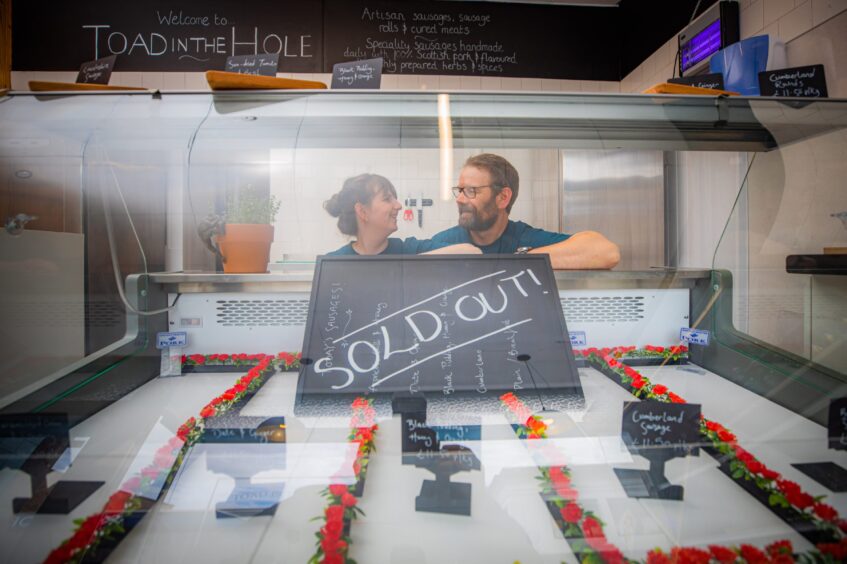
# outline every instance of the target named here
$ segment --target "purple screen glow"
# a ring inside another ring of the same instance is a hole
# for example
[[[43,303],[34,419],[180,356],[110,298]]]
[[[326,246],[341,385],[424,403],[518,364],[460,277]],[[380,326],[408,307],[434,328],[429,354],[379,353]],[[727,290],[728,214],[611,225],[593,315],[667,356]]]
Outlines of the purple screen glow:
[[[718,51],[721,47],[720,19],[718,19],[693,37],[681,47],[681,66],[684,71]]]

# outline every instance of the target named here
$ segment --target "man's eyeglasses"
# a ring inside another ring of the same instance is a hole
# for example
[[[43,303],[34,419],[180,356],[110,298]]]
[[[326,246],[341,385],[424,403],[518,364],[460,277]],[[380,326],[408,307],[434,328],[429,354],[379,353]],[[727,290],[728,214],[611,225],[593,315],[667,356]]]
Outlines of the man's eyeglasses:
[[[463,194],[466,198],[471,199],[475,198],[478,193],[484,188],[496,188],[496,185],[486,185],[482,186],[468,186],[464,187],[460,186],[455,186],[451,188],[455,198],[458,198],[460,194]]]

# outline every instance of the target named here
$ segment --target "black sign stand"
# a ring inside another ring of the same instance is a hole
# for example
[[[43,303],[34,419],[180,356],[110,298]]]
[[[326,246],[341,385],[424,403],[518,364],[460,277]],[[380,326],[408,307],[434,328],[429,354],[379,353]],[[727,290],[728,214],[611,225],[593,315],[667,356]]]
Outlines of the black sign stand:
[[[672,500],[683,500],[683,486],[671,484],[665,476],[665,463],[669,460],[676,457],[669,449],[655,449],[655,452],[649,453],[644,452],[639,453],[650,461],[650,470],[625,469],[617,468],[613,469],[628,496],[634,498],[648,498]]]
[[[833,462],[818,462],[814,463],[797,463],[791,465],[831,491],[837,493],[847,492],[847,469]],[[847,398],[839,398],[831,400],[828,421],[828,447],[833,450],[847,450]]]
[[[281,484],[256,485],[251,483],[252,476],[243,476],[245,465],[242,457],[233,452],[231,456],[211,457],[207,463],[210,471],[226,474],[234,478],[235,485],[227,500],[216,504],[216,515],[217,519],[240,517],[271,516],[275,514],[279,501],[279,496],[273,495],[278,491],[271,488],[278,486],[281,493]],[[286,426],[284,417],[245,416],[240,413],[257,392],[258,388],[246,394],[226,413],[206,419],[204,432],[200,439],[201,443],[223,443],[234,444],[257,443],[286,443]],[[254,474],[266,470],[279,468],[279,457],[269,456],[256,459],[256,463],[250,469]],[[267,382],[270,376],[266,376],[264,382]],[[253,502],[244,504],[242,500]]]
[[[0,459],[0,467],[8,467],[21,470],[30,476],[32,497],[13,499],[13,513],[68,514],[106,482],[100,481],[60,481],[48,488],[47,477],[55,464],[70,446],[68,414],[12,414],[0,416],[0,438],[9,440],[13,445]]]
[[[471,484],[451,482],[450,477],[454,474],[462,471],[479,470],[481,466],[479,460],[468,447],[457,445],[447,445],[442,447],[435,431],[426,425],[426,399],[418,394],[396,393],[392,401],[394,412],[401,414],[403,464],[424,468],[435,474],[436,480],[424,480],[420,492],[415,501],[416,511],[464,515],[471,515]]]
[[[643,402],[624,402],[622,429],[622,437],[630,452],[637,454],[649,460],[650,466],[648,470],[614,468],[615,473],[628,496],[634,498],[646,498],[672,500],[683,500],[684,486],[671,484],[665,475],[665,464],[670,459],[700,454],[696,445],[699,439],[698,421],[700,414],[700,405],[665,403],[647,400]]]

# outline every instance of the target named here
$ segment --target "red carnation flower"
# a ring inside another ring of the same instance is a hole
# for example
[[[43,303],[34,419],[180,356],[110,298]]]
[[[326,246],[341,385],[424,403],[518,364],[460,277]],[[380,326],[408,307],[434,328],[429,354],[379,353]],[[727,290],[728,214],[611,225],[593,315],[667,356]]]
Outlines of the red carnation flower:
[[[715,545],[711,545],[708,547],[712,558],[716,560],[721,564],[732,564],[736,562],[737,558],[737,554],[732,550],[725,547]]]
[[[203,418],[207,418],[211,417],[215,415],[215,409],[212,405],[207,405],[201,410],[199,415]]]
[[[814,504],[814,498],[810,495],[801,491],[791,491],[785,495],[788,502],[792,505],[802,510],[804,510],[810,507]]]
[[[784,494],[789,494],[787,493],[794,492],[798,493],[802,490],[799,485],[789,480],[778,480],[777,485],[778,489]]]
[[[639,389],[643,388],[646,384],[646,381],[639,376],[636,377],[632,379],[631,386],[634,388]]]
[[[767,564],[769,560],[766,554],[754,546],[746,544],[742,544],[740,548],[740,556],[749,564]]]
[[[785,554],[789,555],[793,554],[793,548],[792,543],[788,540],[781,540],[773,543],[767,546],[766,549],[767,554],[773,557],[781,554]]]
[[[684,548],[680,547],[673,547],[670,556],[672,562],[676,564],[708,564],[711,558],[710,553],[704,550],[692,547],[688,547]]]
[[[760,473],[765,467],[762,463],[754,459],[752,459],[744,463],[749,472],[756,474]]]
[[[357,501],[356,497],[349,493],[350,492],[345,492],[341,497],[341,502],[343,507],[347,508],[352,507],[356,505]]]
[[[327,523],[335,521],[342,521],[344,514],[344,507],[338,504],[334,504],[328,506],[325,510],[325,514]]]
[[[104,507],[103,513],[108,515],[115,514],[122,514],[127,503],[132,496],[130,493],[123,491],[116,491],[109,499],[107,503]]]
[[[686,401],[681,397],[672,392],[668,392],[668,396],[671,402],[681,404],[686,403]]]
[[[344,557],[336,552],[326,554],[321,562],[323,564],[344,564]]]
[[[600,538],[605,539],[605,536],[603,532],[602,525],[595,518],[588,516],[583,520],[582,525],[583,533],[586,538]]]
[[[813,507],[813,511],[817,516],[826,521],[835,521],[838,517],[838,512],[832,507],[826,504],[822,503],[816,503]]]
[[[557,495],[565,500],[577,501],[579,493],[574,489],[567,486],[563,486],[555,488]]]
[[[339,538],[342,534],[344,525],[342,519],[338,519],[330,520],[328,518],[326,524],[324,528],[325,535],[330,538]]]
[[[823,554],[832,556],[836,562],[847,560],[847,545],[843,541],[840,543],[821,543],[817,545],[818,550]]]
[[[329,486],[329,490],[330,494],[336,497],[339,497],[348,492],[349,490],[348,486],[343,484],[333,484]]]
[[[671,564],[670,558],[659,549],[655,549],[647,554],[647,564]]]
[[[570,479],[563,471],[561,467],[551,467],[549,470],[549,476],[550,480],[554,487],[565,487],[570,485]]]
[[[719,440],[727,443],[731,443],[736,441],[736,436],[732,433],[725,429],[720,429],[717,433]]]
[[[667,386],[662,385],[658,384],[660,385],[654,385],[652,388],[652,393],[656,395],[664,395],[668,390]]]
[[[761,471],[761,475],[767,479],[771,480],[775,480],[779,479],[781,475],[777,472],[770,469],[766,467]]]
[[[575,524],[579,522],[582,517],[583,513],[582,509],[575,503],[569,502],[564,508],[560,509],[560,513],[564,521],[568,523]]]

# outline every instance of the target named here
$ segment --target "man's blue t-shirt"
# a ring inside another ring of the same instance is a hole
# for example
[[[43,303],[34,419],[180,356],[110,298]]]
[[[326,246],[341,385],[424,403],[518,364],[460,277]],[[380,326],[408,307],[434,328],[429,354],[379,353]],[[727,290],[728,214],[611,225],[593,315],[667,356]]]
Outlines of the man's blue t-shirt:
[[[446,245],[437,245],[431,240],[419,240],[414,237],[404,239],[396,238],[389,238],[387,247],[378,255],[418,254],[439,248]],[[326,255],[349,255],[358,256],[359,254],[353,249],[352,242]]]
[[[536,248],[551,245],[568,239],[570,234],[556,233],[532,227],[524,222],[509,220],[506,228],[500,238],[490,245],[484,246],[475,245],[485,254],[513,254],[519,247],[527,247]],[[449,245],[464,243],[474,244],[467,229],[456,226],[435,234],[431,240],[438,248]]]

